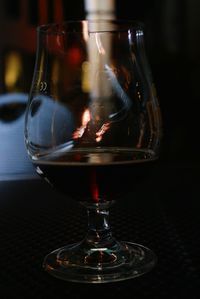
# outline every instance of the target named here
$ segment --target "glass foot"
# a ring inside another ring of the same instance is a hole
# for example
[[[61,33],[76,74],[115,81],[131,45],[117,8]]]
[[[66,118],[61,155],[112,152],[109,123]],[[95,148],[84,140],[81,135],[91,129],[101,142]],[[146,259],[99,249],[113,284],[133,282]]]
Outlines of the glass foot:
[[[43,266],[46,271],[57,278],[69,281],[88,283],[105,283],[126,280],[139,276],[151,270],[155,264],[157,259],[154,253],[150,249],[138,244],[127,242],[117,242],[114,249],[105,248],[93,248],[85,249],[85,244],[80,243],[67,246],[56,250],[47,255],[44,260]]]

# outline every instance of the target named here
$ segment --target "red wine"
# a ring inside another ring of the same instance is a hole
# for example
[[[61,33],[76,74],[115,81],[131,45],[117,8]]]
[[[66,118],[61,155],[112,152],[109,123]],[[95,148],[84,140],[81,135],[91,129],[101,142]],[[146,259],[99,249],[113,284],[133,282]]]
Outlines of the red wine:
[[[152,166],[152,162],[155,161],[155,156],[154,152],[137,150],[132,151],[120,150],[112,150],[88,152],[86,151],[76,151],[55,157],[50,159],[45,159],[34,162],[37,172],[58,190],[80,201],[88,201],[97,203],[103,201],[109,201],[117,199],[123,196],[123,194],[129,192],[134,189],[139,180],[143,179],[151,168]]]

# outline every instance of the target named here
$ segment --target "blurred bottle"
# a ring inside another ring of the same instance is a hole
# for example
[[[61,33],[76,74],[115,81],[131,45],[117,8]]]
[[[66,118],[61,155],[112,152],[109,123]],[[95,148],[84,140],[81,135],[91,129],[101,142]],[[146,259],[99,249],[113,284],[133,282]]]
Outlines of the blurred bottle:
[[[102,1],[96,0],[85,0],[84,2],[85,6],[86,18],[89,19],[95,19],[93,20],[102,19],[114,19],[116,18],[115,5],[115,0],[100,0]]]

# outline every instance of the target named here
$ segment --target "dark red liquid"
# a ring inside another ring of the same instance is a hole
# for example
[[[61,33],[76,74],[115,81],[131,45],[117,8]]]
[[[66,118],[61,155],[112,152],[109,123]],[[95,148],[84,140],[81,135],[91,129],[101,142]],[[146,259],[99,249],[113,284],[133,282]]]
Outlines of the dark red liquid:
[[[123,194],[134,190],[134,189],[140,180],[144,179],[152,167],[152,163],[155,159],[152,153],[141,151],[127,151],[125,152],[111,152],[97,153],[77,152],[60,156],[50,160],[41,160],[34,163],[36,167],[37,172],[48,181],[57,189],[65,194],[70,196],[80,201],[87,201],[96,203],[104,201],[108,201],[115,200],[123,196]]]

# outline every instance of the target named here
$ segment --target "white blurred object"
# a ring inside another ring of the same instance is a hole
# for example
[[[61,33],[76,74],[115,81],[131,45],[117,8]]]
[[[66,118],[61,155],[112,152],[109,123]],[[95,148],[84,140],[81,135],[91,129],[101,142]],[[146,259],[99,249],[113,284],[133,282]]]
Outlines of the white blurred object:
[[[88,45],[89,59],[89,63],[90,67],[89,71],[90,93],[91,98],[100,97],[105,97],[109,95],[111,91],[110,90],[110,85],[103,71],[105,62],[109,63],[110,57],[110,45],[111,41],[109,36],[104,36],[104,44],[106,51],[102,45],[101,39],[102,37],[98,33],[101,29],[102,23],[93,23],[89,24],[89,31],[94,33],[90,38]],[[86,19],[91,20],[110,20],[115,19],[115,0],[85,0]],[[111,29],[106,23],[106,30]],[[98,76],[100,70],[102,70],[101,75],[102,76]]]
[[[87,19],[114,19],[115,17],[115,0],[85,0],[85,4],[86,16]]]

